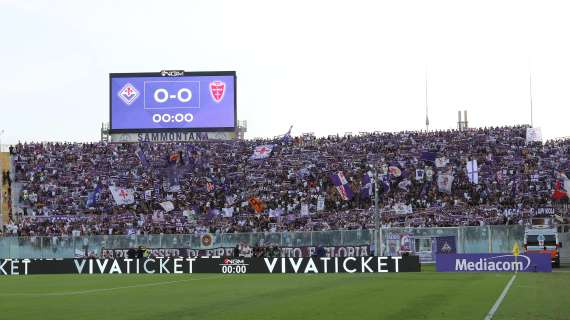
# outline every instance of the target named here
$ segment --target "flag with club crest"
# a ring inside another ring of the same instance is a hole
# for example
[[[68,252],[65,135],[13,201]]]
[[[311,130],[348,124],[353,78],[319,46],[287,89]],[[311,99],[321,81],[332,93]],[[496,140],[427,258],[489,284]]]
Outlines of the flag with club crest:
[[[255,147],[254,152],[250,158],[250,159],[255,160],[259,160],[268,158],[271,154],[272,151],[274,147],[274,145],[261,145]]]
[[[347,180],[344,175],[342,171],[340,171],[336,173],[331,175],[330,178],[340,195],[343,200],[346,201],[351,200],[353,196],[353,193]]]
[[[121,188],[123,187],[110,186],[109,188],[113,197],[114,200],[117,205],[123,205],[130,204],[134,203],[134,191],[133,189]]]

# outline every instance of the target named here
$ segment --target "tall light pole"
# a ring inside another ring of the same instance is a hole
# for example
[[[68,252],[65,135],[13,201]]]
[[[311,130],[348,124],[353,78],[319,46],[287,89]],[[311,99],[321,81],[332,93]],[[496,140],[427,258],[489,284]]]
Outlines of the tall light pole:
[[[532,92],[532,75],[533,74],[529,73],[529,89],[530,107],[530,113],[531,127],[533,127],[533,109]]]

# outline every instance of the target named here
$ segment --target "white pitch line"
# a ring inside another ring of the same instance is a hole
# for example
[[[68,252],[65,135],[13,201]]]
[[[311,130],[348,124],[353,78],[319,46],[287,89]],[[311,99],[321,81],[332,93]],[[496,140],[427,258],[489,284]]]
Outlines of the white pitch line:
[[[512,285],[516,277],[516,274],[514,274],[504,289],[501,294],[484,319],[485,320],[491,320],[498,309],[500,305],[504,299],[508,291]]]
[[[211,277],[194,279],[190,279],[171,281],[167,281],[150,283],[118,287],[97,289],[86,290],[78,291],[56,292],[46,293],[10,293],[4,294],[0,293],[0,296],[61,296],[74,295],[94,293],[104,292],[124,289],[137,288],[149,287],[177,283],[193,281],[205,280],[212,279],[219,279],[225,276],[217,276],[215,277]]]

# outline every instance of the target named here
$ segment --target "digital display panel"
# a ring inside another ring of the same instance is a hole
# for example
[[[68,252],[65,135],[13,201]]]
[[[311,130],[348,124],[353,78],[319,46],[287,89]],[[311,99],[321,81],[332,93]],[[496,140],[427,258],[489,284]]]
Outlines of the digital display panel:
[[[226,72],[178,72],[176,76],[171,76],[172,72],[150,73],[110,73],[110,132],[124,132],[176,130],[187,131],[234,131],[236,123],[236,73],[232,71]]]

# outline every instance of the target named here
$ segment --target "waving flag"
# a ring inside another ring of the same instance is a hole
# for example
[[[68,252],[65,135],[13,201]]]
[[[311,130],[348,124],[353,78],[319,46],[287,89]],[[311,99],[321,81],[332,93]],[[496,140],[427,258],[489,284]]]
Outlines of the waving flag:
[[[283,135],[282,140],[283,143],[288,143],[291,139],[291,132],[293,125],[291,125],[288,131]]]
[[[264,209],[265,205],[263,202],[263,201],[256,197],[253,197],[249,199],[249,203],[256,213],[261,213]]]
[[[552,195],[552,197],[553,199],[559,201],[566,197],[567,197],[567,193],[563,188],[562,190],[561,182],[556,180],[555,189]]]
[[[134,190],[132,189],[128,189],[114,186],[110,186],[109,188],[112,194],[114,200],[117,205],[123,205],[130,204],[134,203]]]
[[[527,128],[526,131],[526,141],[527,143],[532,142],[542,142],[542,136],[541,129],[539,128]]]
[[[94,191],[88,193],[88,195],[86,203],[86,207],[88,208],[93,207],[96,203],[99,196],[101,192],[101,188],[100,185],[97,185]]]
[[[394,177],[400,177],[402,174],[402,172],[400,168],[396,166],[389,166],[388,169],[388,173]]]
[[[222,208],[222,216],[227,218],[231,218],[232,217],[234,212],[234,208],[232,207],[224,207],[226,208]]]
[[[187,165],[192,171],[193,169],[196,161],[195,156],[196,150],[194,146],[190,144],[188,144],[187,147],[187,154],[188,160]]]
[[[478,176],[479,172],[478,169],[477,160],[467,161],[467,173],[469,181],[473,184],[478,184]]]
[[[265,159],[269,157],[273,149],[274,145],[261,145],[256,147],[253,154],[250,158],[250,159],[255,160]]]
[[[412,184],[410,180],[409,179],[405,179],[398,183],[399,190],[400,189],[401,189],[407,192],[409,192],[409,188]]]
[[[345,177],[342,171],[340,171],[330,176],[330,178],[340,195],[343,200],[347,201],[353,198],[353,193],[346,178]]]
[[[175,209],[174,204],[170,201],[166,201],[161,203],[160,202],[160,206],[164,209],[165,212],[169,212]]]
[[[451,193],[452,185],[454,178],[454,176],[450,174],[439,174],[438,177],[437,182],[439,191],[442,192],[447,193]]]
[[[281,208],[277,208],[275,209],[269,209],[269,217],[274,218],[280,217],[281,216],[284,214],[284,210]]]
[[[364,198],[369,198],[371,197],[373,193],[372,174],[371,172],[368,172],[363,175],[362,181],[361,192],[361,197]]]
[[[422,152],[421,155],[420,160],[432,162],[435,162],[436,158],[436,153],[434,152]]]
[[[147,167],[149,164],[148,160],[147,160],[144,152],[140,146],[136,149],[135,153],[138,158],[140,161],[142,166]]]
[[[422,169],[416,169],[416,180],[421,181],[424,179],[425,171]]]

